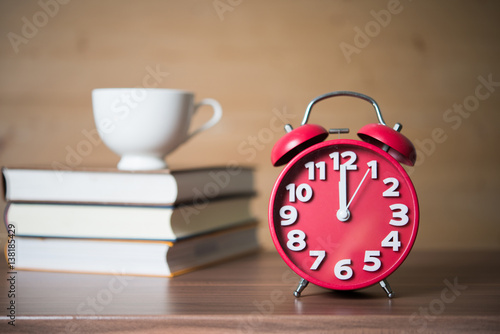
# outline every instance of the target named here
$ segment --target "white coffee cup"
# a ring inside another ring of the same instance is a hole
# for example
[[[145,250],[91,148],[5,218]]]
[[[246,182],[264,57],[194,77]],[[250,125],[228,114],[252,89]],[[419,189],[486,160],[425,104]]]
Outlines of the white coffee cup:
[[[97,130],[104,143],[113,151],[122,157],[117,166],[122,170],[151,170],[168,168],[164,158],[180,145],[194,136],[216,124],[222,116],[222,109],[219,103],[213,99],[203,99],[195,104],[194,93],[182,90],[151,88],[101,88],[92,90],[93,111]],[[203,104],[213,108],[213,116],[205,123],[195,130],[189,132],[190,123],[193,116]]]

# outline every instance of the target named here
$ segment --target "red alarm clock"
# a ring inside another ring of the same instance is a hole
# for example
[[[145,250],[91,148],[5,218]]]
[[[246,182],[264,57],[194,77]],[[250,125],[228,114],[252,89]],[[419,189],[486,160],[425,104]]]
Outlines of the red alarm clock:
[[[309,282],[325,288],[337,290],[351,290],[364,288],[380,282],[390,299],[394,295],[386,278],[402,264],[414,244],[418,229],[419,215],[418,199],[413,184],[401,164],[414,165],[416,158],[415,147],[400,131],[402,126],[398,124],[393,128],[386,125],[376,102],[366,95],[354,92],[338,91],[319,96],[309,103],[300,128],[293,129],[288,123],[285,127],[287,133],[273,147],[271,158],[274,166],[286,164],[275,183],[270,197],[268,219],[273,242],[280,255],[289,267],[302,278],[294,293],[297,298]],[[322,100],[337,96],[348,96],[362,99],[371,103],[375,109],[379,123],[364,126],[357,134],[362,140],[339,139],[324,141],[330,133],[346,133],[349,129],[333,129],[327,130],[320,126],[307,123],[313,105]]]

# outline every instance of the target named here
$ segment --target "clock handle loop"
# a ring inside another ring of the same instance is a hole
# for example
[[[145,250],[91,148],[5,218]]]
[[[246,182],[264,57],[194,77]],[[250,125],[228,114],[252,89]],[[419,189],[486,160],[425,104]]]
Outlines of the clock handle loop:
[[[275,145],[271,153],[271,160],[274,166],[282,165],[287,163],[296,155],[307,148],[326,139],[329,133],[347,133],[349,129],[331,129],[328,131],[319,125],[307,124],[313,106],[317,103],[325,99],[338,96],[348,96],[362,99],[372,104],[375,110],[379,124],[367,124],[358,131],[358,136],[364,141],[372,144],[382,149],[387,152],[399,162],[412,166],[416,163],[416,150],[411,141],[399,132],[403,126],[397,122],[394,128],[389,127],[384,120],[377,102],[372,98],[366,95],[360,93],[349,91],[335,91],[318,96],[310,102],[306,110],[300,127],[293,129],[288,123],[285,127],[286,133]]]
[[[359,93],[350,91],[336,91],[321,95],[312,100],[309,104],[304,115],[301,125],[305,125],[308,121],[312,108],[316,103],[328,98],[339,96],[349,96],[362,99],[371,103],[375,110],[379,123],[383,125],[386,125],[381,113],[380,109],[376,101],[372,98],[364,94]]]
[[[317,97],[310,102],[307,108],[302,121],[302,126],[307,124],[312,108],[317,103],[325,99],[338,96],[348,96],[362,99],[372,104],[375,110],[379,124],[367,124],[358,131],[358,136],[364,141],[372,144],[382,149],[395,158],[398,162],[413,166],[416,161],[416,150],[410,140],[400,133],[402,126],[399,122],[392,128],[387,125],[382,116],[380,108],[374,99],[364,94],[350,91],[336,91],[324,94]],[[329,133],[343,133],[348,132],[348,129],[330,129]]]

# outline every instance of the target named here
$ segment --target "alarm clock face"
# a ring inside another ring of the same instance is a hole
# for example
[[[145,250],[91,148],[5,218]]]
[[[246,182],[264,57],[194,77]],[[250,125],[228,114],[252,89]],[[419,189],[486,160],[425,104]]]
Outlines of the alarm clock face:
[[[368,143],[352,140],[331,140],[314,145],[302,152],[289,162],[276,181],[271,195],[269,207],[269,220],[271,236],[279,253],[290,268],[303,278],[314,284],[330,289],[345,290],[363,288],[379,282],[393,272],[404,260],[410,251],[416,237],[418,226],[418,201],[412,182],[400,164],[386,152]]]

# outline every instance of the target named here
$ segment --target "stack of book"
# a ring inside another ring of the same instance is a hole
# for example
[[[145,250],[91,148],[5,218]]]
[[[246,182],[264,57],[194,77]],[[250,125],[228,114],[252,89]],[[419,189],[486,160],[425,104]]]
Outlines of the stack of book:
[[[78,169],[65,171],[39,168],[4,168],[2,170],[4,181],[4,195],[7,205],[5,212],[5,222],[11,234],[15,234],[16,252],[15,268],[19,270],[32,270],[158,276],[172,276],[249,253],[257,250],[256,224],[250,209],[250,200],[255,193],[253,183],[253,170],[248,168],[228,168],[224,167],[169,171],[131,172],[114,170]]]

